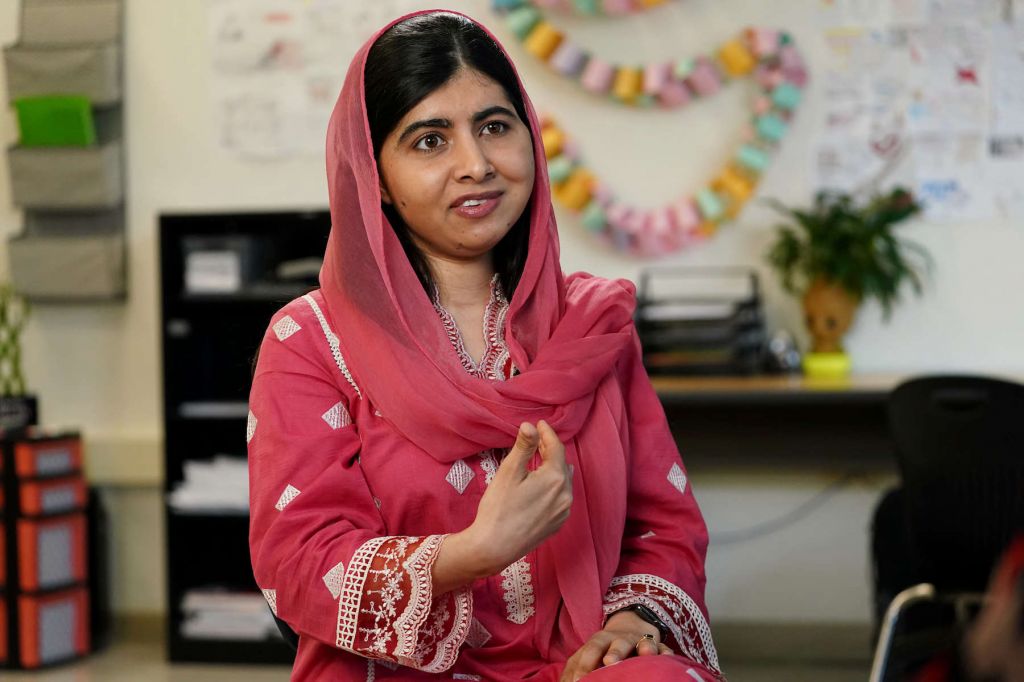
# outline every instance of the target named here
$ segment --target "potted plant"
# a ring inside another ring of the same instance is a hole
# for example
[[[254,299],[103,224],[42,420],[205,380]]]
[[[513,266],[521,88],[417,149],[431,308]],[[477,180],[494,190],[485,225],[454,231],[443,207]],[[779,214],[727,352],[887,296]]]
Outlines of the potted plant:
[[[850,361],[843,351],[842,338],[851,325],[860,304],[871,299],[879,301],[887,320],[904,284],[909,283],[918,295],[922,290],[921,271],[930,267],[930,258],[922,246],[896,237],[896,225],[921,211],[922,207],[908,190],[898,187],[888,192],[876,194],[859,202],[855,195],[833,192],[818,192],[810,209],[793,208],[773,200],[768,203],[791,220],[777,226],[777,236],[767,252],[768,262],[779,272],[785,290],[802,297],[805,321],[812,340],[811,352],[805,356],[804,369],[809,376],[844,376],[849,373]]]
[[[22,371],[21,356],[20,335],[28,315],[28,304],[13,289],[9,284],[0,284],[0,430],[17,430],[36,423],[37,407],[35,398],[26,394],[25,383]]]

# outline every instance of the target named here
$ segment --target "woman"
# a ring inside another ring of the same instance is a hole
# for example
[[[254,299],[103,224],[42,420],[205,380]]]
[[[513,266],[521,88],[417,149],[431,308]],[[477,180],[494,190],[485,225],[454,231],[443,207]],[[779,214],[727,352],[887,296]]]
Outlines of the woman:
[[[368,679],[597,680],[721,679],[703,602],[706,531],[663,413],[641,363],[639,342],[631,318],[635,302],[632,283],[562,273],[538,122],[508,57],[487,32],[462,14],[423,11],[400,19],[369,41],[354,58],[328,128],[327,163],[332,223],[319,289],[277,312],[263,341],[250,399],[251,551],[255,576],[276,615],[300,634],[293,680]]]

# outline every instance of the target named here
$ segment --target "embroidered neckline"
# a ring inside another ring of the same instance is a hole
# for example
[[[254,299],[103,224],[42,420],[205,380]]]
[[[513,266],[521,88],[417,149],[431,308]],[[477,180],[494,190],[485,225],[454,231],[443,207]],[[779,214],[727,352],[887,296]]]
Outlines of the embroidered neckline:
[[[464,369],[469,373],[480,378],[499,380],[505,380],[505,368],[510,356],[504,337],[504,326],[509,304],[501,287],[499,275],[495,274],[490,281],[490,297],[483,316],[483,332],[486,346],[479,362],[475,361],[466,349],[463,337],[451,313],[441,304],[438,289],[434,286],[432,294],[432,301],[435,308]]]

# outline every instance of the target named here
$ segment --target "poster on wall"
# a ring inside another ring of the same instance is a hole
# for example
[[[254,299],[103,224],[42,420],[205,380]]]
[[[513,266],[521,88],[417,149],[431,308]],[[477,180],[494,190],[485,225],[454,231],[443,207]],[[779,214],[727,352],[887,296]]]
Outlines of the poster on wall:
[[[375,0],[371,3],[346,0],[207,0],[209,60],[211,66],[210,83],[218,145],[227,152],[249,159],[277,159],[296,155],[315,156],[323,154],[327,123],[354,51],[379,27],[393,17],[412,8],[412,0]]]
[[[913,187],[925,204],[928,219],[957,221],[1024,216],[1024,3],[1019,0],[821,0],[824,49],[823,115],[813,170],[818,188],[845,191],[897,183]]]

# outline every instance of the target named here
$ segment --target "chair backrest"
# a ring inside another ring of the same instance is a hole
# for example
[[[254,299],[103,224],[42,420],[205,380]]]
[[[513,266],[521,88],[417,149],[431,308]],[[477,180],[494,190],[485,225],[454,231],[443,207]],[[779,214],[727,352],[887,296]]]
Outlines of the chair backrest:
[[[1024,528],[1024,385],[990,378],[963,376],[937,376],[912,379],[895,388],[889,400],[889,419],[903,480],[911,541],[925,578],[940,588],[982,591],[994,564],[1016,530]]]

